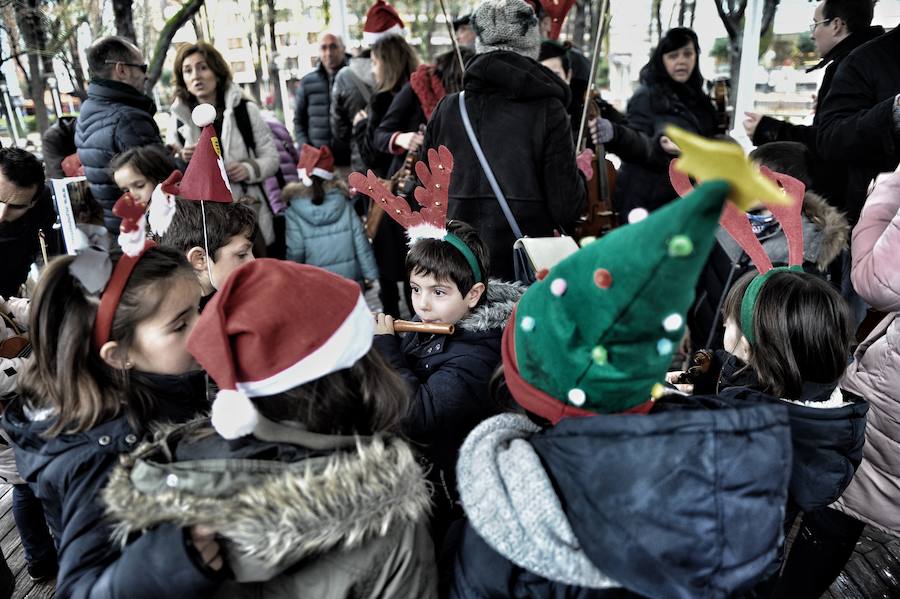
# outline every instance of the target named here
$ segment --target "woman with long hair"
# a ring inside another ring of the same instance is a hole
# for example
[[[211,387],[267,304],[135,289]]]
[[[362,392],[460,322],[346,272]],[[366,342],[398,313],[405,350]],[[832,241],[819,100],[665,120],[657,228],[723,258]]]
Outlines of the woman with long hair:
[[[419,66],[419,58],[404,38],[398,35],[389,35],[378,40],[371,47],[372,68],[375,81],[375,94],[371,97],[367,110],[358,114],[354,120],[353,142],[358,149],[366,168],[373,170],[379,177],[386,178],[393,173],[394,154],[379,149],[375,139],[377,131],[395,98]],[[398,282],[405,282],[406,276],[404,264],[406,252],[406,242],[404,230],[391,219],[382,219],[372,244],[380,274],[380,297],[385,313],[400,317]],[[405,296],[409,297],[408,282]]]
[[[217,49],[205,42],[181,45],[176,54],[174,66],[175,84],[175,98],[171,107],[173,118],[166,141],[177,149],[178,156],[186,162],[190,161],[202,130],[191,120],[191,111],[200,104],[207,103],[216,107],[215,129],[221,143],[222,157],[235,200],[247,199],[258,213],[262,210],[269,212],[268,198],[264,185],[267,178],[274,176],[279,167],[279,156],[269,128],[260,113],[259,107],[243,93],[240,87],[234,83],[229,66]],[[259,218],[260,228],[267,246],[275,242],[270,218]]]
[[[615,208],[625,223],[629,213],[636,208],[654,210],[676,198],[676,193],[669,182],[668,165],[678,151],[663,134],[666,125],[674,125],[694,133],[709,137],[716,134],[716,117],[713,105],[704,90],[704,81],[697,62],[700,52],[697,35],[690,28],[672,28],[663,36],[648,62],[641,70],[639,87],[628,103],[627,116],[631,127],[653,138],[652,150],[646,161],[638,162],[623,161],[613,199]]]

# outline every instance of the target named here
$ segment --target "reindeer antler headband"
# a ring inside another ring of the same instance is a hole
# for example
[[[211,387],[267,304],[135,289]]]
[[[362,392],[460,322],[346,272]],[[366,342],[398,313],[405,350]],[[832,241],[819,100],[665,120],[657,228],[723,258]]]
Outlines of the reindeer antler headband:
[[[805,191],[805,184],[790,176],[773,171],[762,165],[760,173],[778,185],[792,201],[789,205],[764,203],[779,222],[788,242],[788,267],[773,267],[771,260],[753,231],[747,216],[730,203],[727,203],[720,219],[720,224],[748,255],[759,273],[750,283],[743,297],[741,305],[741,329],[744,336],[752,346],[756,342],[753,324],[753,316],[760,292],[771,276],[778,272],[789,270],[802,270],[803,256],[803,234],[801,213]],[[670,180],[676,192],[682,197],[694,189],[687,174],[678,170],[677,160],[673,160],[669,166]]]
[[[429,149],[427,155],[428,165],[421,161],[417,162],[415,169],[417,175],[423,186],[417,187],[414,192],[415,199],[422,207],[419,211],[413,212],[405,200],[391,193],[370,169],[365,176],[354,171],[349,177],[350,185],[376,202],[384,209],[385,213],[406,229],[410,247],[421,239],[436,239],[445,241],[454,247],[463,255],[471,269],[476,281],[481,282],[483,278],[476,256],[468,246],[458,237],[447,231],[446,226],[447,205],[450,179],[454,163],[452,154],[448,148],[442,145],[437,150]]]

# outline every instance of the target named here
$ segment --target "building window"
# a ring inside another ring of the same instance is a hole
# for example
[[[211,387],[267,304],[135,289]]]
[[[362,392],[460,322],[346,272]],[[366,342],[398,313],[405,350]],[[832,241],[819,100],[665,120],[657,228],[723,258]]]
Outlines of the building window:
[[[229,38],[227,44],[229,49],[238,49],[243,47],[243,38],[238,37],[236,38]]]
[[[238,62],[233,62],[230,64],[232,72],[238,73],[236,72],[242,72],[246,70],[246,64],[242,60]]]

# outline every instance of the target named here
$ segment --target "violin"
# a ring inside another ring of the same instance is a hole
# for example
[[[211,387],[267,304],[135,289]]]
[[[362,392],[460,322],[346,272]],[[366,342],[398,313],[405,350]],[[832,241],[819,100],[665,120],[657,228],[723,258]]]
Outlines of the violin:
[[[594,156],[592,161],[593,177],[587,182],[588,194],[587,211],[579,220],[575,228],[575,238],[580,239],[586,237],[599,237],[616,227],[618,223],[618,218],[613,208],[612,202],[617,176],[617,172],[612,162],[607,158],[604,144],[597,143],[594,149]],[[589,128],[589,121],[600,116],[599,95],[595,90],[588,108],[588,122],[585,126]],[[589,131],[585,130],[584,139],[590,139]]]
[[[388,180],[382,182],[393,194],[404,199],[409,195],[415,175],[415,164],[419,161],[423,148],[421,147],[415,151],[407,151],[402,167]],[[374,239],[381,221],[384,215],[384,211],[381,205],[372,200],[365,224],[366,235],[370,240]],[[424,123],[419,126],[419,133],[424,135],[426,127]]]
[[[729,101],[729,83],[727,79],[721,78],[715,81],[713,85],[712,93],[715,106],[717,131],[718,134],[727,135],[731,124],[731,114],[728,107]]]

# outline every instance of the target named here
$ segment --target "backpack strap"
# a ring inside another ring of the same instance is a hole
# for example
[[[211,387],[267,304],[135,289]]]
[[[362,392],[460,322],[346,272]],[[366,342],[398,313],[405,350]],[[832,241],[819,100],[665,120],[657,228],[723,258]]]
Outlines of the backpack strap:
[[[236,124],[241,136],[246,147],[256,156],[256,145],[247,105],[248,100],[242,99],[234,109],[234,113]],[[287,185],[280,164],[274,175],[278,183],[279,187],[283,189]]]

